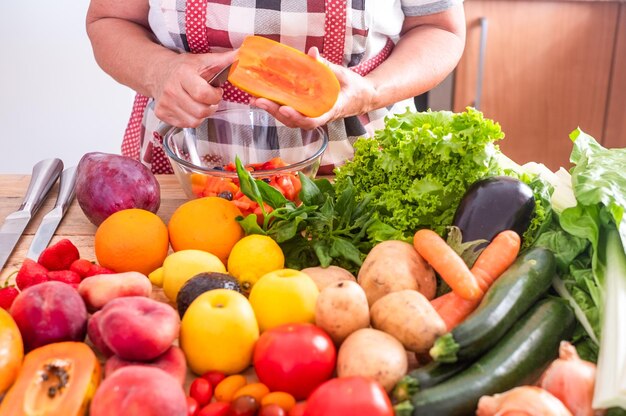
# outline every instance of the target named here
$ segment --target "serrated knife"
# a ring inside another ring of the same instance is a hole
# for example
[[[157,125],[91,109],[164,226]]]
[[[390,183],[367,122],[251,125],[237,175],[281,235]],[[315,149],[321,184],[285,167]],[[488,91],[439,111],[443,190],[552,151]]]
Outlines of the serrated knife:
[[[8,215],[0,228],[0,269],[1,271],[28,224],[42,204],[52,187],[59,177],[63,169],[63,163],[60,159],[54,158],[40,161],[33,168],[31,179],[23,201],[18,210]]]
[[[54,208],[44,216],[35,234],[26,257],[30,258],[36,261],[41,253],[47,246],[54,235],[56,230],[68,209],[75,195],[76,173],[76,166],[65,169],[61,174],[58,195]]]

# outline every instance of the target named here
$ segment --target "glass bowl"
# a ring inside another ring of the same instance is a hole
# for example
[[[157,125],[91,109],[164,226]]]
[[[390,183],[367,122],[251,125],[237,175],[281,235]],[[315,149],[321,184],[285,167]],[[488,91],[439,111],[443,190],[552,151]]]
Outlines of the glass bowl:
[[[242,198],[235,169],[235,158],[238,157],[256,179],[261,179],[280,190],[289,199],[294,200],[298,193],[299,180],[295,180],[298,171],[311,178],[316,175],[323,154],[328,144],[328,137],[322,128],[310,130],[286,127],[264,110],[254,108],[219,110],[195,129],[171,128],[164,136],[163,147],[175,173],[186,194],[190,199],[208,196],[219,196],[231,200],[242,200],[241,209],[247,211],[248,198]]]

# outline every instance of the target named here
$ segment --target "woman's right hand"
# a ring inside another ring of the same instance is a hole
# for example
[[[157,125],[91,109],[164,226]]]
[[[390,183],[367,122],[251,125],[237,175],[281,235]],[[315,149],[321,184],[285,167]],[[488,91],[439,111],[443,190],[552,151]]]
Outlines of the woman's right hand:
[[[155,100],[155,115],[161,120],[173,126],[180,127],[196,127],[207,117],[214,113],[222,97],[223,90],[209,85],[207,80],[226,66],[233,62],[236,51],[217,53],[193,54],[189,53],[177,55],[162,68],[152,90],[152,95]]]

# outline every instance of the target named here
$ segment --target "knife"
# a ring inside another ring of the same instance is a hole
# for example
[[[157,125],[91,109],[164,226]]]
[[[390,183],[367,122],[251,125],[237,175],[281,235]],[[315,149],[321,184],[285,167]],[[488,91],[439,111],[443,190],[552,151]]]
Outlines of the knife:
[[[40,161],[34,166],[30,182],[23,201],[18,210],[8,215],[0,229],[0,271],[4,266],[26,227],[43,202],[60,175],[63,169],[63,162],[59,159],[55,158]]]
[[[41,253],[47,246],[68,209],[75,195],[76,173],[77,168],[76,166],[65,169],[61,174],[58,195],[54,208],[43,217],[42,221],[37,230],[26,257],[30,258],[36,261]]]

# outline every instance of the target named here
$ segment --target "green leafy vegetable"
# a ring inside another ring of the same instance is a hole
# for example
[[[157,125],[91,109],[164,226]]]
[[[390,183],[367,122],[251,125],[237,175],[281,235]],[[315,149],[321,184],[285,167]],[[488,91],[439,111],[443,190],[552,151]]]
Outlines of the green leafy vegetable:
[[[359,201],[355,200],[356,191],[350,182],[340,193],[336,193],[332,184],[327,179],[312,180],[299,172],[302,188],[298,196],[302,203],[298,205],[286,199],[280,192],[261,180],[255,180],[237,158],[236,165],[242,192],[260,205],[267,204],[272,210],[263,209],[263,220],[260,226],[256,215],[252,214],[238,220],[247,234],[261,234],[270,236],[280,244],[286,259],[286,267],[298,269],[320,265],[326,267],[332,264],[340,266],[356,273],[366,255],[375,243],[389,239],[402,238],[401,234],[393,228],[372,217],[369,198]]]

